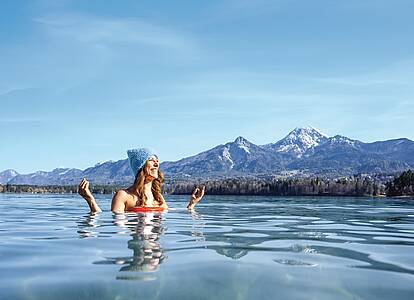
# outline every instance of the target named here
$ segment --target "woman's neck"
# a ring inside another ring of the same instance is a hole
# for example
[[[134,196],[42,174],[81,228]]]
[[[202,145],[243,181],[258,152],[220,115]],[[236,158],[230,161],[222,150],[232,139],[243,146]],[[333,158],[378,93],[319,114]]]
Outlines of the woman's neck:
[[[154,180],[145,180],[143,187],[143,190],[139,190],[139,187],[137,182],[136,182],[129,188],[128,189],[129,191],[137,196],[142,199],[138,199],[137,204],[137,205],[142,206],[153,206],[154,204],[154,197],[152,191],[152,181]],[[143,195],[140,195],[142,191]]]
[[[152,180],[150,181],[145,181],[144,186],[144,194],[150,194],[152,191]],[[136,194],[140,193],[139,192],[139,188],[137,183],[135,182],[132,186],[127,189]]]
[[[144,193],[147,194],[151,193],[152,191],[152,181],[147,181],[149,182],[145,182],[144,185]]]

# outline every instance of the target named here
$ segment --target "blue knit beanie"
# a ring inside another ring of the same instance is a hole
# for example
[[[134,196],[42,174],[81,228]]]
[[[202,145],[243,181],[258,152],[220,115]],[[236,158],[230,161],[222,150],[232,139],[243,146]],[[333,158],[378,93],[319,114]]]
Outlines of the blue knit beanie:
[[[149,157],[154,156],[158,158],[156,154],[155,154],[153,150],[146,148],[140,148],[138,149],[132,149],[127,151],[128,156],[131,169],[134,175],[135,176],[136,176],[138,172],[145,164]]]

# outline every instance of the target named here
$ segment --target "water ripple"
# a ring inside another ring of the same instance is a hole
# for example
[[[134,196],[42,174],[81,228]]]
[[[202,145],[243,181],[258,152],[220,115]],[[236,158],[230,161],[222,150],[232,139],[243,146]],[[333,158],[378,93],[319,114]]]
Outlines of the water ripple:
[[[167,214],[128,214],[114,215],[107,211],[100,214],[89,214],[86,207],[79,197],[67,195],[0,195],[0,271],[9,276],[0,287],[10,286],[10,294],[0,291],[1,298],[25,298],[20,293],[22,283],[32,282],[37,289],[44,291],[34,278],[41,278],[51,286],[62,286],[56,281],[58,277],[72,280],[83,277],[96,284],[107,280],[150,282],[157,283],[161,280],[174,291],[174,286],[169,285],[174,279],[183,277],[195,285],[200,284],[196,277],[205,278],[203,285],[228,283],[224,289],[236,282],[241,286],[250,286],[250,278],[268,278],[285,284],[279,287],[282,291],[295,281],[295,287],[299,289],[317,281],[322,290],[327,291],[337,282],[347,282],[347,297],[380,299],[381,295],[374,297],[358,284],[361,280],[365,282],[367,290],[377,288],[376,278],[381,278],[385,282],[393,282],[394,293],[402,300],[411,293],[414,279],[414,203],[395,199],[310,198],[234,197],[206,196],[195,212],[189,213],[185,208],[187,197],[175,196],[167,197],[171,207]],[[109,208],[110,196],[97,196],[103,208]],[[342,298],[334,292],[329,298]],[[186,272],[198,276],[186,278]],[[391,294],[386,291],[384,297]]]

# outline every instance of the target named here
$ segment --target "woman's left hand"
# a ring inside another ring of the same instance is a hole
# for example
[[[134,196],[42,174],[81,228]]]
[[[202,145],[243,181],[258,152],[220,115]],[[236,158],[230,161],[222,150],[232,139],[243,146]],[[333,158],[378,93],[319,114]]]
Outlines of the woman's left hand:
[[[201,200],[204,195],[205,190],[205,186],[203,186],[200,188],[196,187],[192,193],[191,198],[187,207],[189,210],[193,209],[196,204]]]

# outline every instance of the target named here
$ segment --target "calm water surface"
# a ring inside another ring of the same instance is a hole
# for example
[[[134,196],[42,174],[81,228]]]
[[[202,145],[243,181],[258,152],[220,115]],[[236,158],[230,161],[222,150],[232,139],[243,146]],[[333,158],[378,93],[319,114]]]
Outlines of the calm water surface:
[[[171,209],[167,214],[131,214],[115,216],[107,211],[97,215],[90,215],[84,201],[77,196],[61,195],[22,195],[0,194],[0,299],[248,299],[414,299],[414,199],[296,198],[205,196],[194,214],[185,210],[188,196],[167,196]],[[109,210],[111,196],[101,196],[96,198],[105,210]]]

